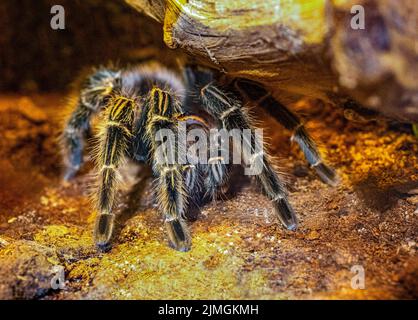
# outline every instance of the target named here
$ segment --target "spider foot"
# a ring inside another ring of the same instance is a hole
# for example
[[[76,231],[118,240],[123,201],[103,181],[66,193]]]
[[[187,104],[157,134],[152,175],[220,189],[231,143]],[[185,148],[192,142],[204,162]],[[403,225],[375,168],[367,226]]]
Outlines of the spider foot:
[[[339,179],[338,176],[333,168],[322,162],[318,164],[313,166],[317,174],[323,182],[331,186],[335,187],[339,183]]]
[[[73,179],[77,173],[79,169],[79,167],[67,167],[65,171],[63,179],[65,180],[63,181],[69,181]]]
[[[273,203],[275,208],[278,215],[280,221],[284,227],[291,231],[295,231],[297,227],[297,219],[293,209],[290,205],[288,201],[287,201],[283,198],[282,198],[275,201]]]
[[[169,246],[174,249],[178,251],[185,252],[189,251],[191,248],[191,238],[187,230],[185,223],[179,220],[175,219],[176,220],[166,221],[165,224],[166,228],[169,239]]]
[[[112,236],[115,216],[112,214],[100,214],[96,219],[95,229],[94,234],[94,241],[97,247],[101,249],[106,251],[109,247],[110,240]]]

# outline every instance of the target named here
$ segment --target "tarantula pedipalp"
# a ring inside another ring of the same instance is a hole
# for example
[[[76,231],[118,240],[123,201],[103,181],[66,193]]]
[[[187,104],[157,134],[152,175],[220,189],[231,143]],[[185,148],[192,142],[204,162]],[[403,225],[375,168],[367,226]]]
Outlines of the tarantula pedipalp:
[[[121,70],[99,69],[86,79],[81,89],[76,108],[68,119],[62,135],[64,156],[66,166],[65,179],[71,179],[79,169],[83,161],[84,139],[90,128],[92,116],[104,111],[98,136],[100,141],[97,147],[97,178],[98,184],[95,199],[98,213],[94,233],[95,243],[100,247],[107,246],[111,238],[115,216],[114,211],[116,194],[118,189],[118,173],[126,158],[151,165],[156,179],[156,196],[169,238],[170,246],[180,251],[189,251],[191,240],[185,221],[188,204],[191,200],[197,202],[204,197],[212,197],[227,183],[229,163],[219,143],[209,144],[210,159],[203,163],[195,163],[186,157],[186,162],[167,161],[168,155],[174,155],[173,159],[179,159],[185,151],[183,144],[177,134],[174,142],[161,150],[160,130],[170,130],[178,134],[181,124],[186,125],[187,130],[198,126],[208,132],[212,125],[229,131],[234,130],[255,129],[238,93],[243,93],[252,100],[274,113],[284,126],[294,132],[292,137],[301,147],[307,159],[324,182],[334,185],[338,181],[334,171],[323,162],[314,143],[296,116],[276,100],[262,87],[249,81],[237,79],[224,88],[218,84],[211,70],[188,66],[183,74],[177,74],[154,62]],[[256,176],[264,192],[273,204],[279,219],[286,228],[295,230],[297,222],[295,214],[287,198],[286,189],[270,163],[269,157],[262,145],[261,152],[254,153],[257,144],[252,136],[248,139],[243,136],[241,147],[251,152],[242,152],[243,162],[251,165],[258,164],[260,169]]]

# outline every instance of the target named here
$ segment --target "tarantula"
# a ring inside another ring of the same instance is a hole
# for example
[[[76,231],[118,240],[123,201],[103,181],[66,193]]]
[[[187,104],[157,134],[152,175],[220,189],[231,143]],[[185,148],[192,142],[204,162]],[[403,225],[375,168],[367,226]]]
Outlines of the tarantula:
[[[102,111],[101,122],[96,149],[97,178],[98,184],[95,194],[97,215],[94,232],[95,243],[99,248],[107,247],[111,239],[115,217],[114,210],[121,166],[126,158],[151,166],[156,182],[156,196],[164,221],[171,247],[180,251],[188,251],[191,246],[191,239],[185,220],[189,202],[217,196],[217,191],[227,185],[229,166],[218,144],[211,144],[210,158],[203,164],[188,161],[181,163],[163,161],[169,153],[178,156],[183,150],[178,148],[181,141],[176,141],[161,153],[158,149],[162,142],[157,138],[159,130],[166,129],[177,131],[181,123],[188,128],[199,127],[208,130],[212,127],[227,129],[255,129],[241,98],[242,94],[271,112],[288,129],[293,131],[292,139],[299,144],[307,160],[324,182],[334,186],[338,178],[333,170],[323,162],[313,140],[306,131],[297,116],[276,100],[259,84],[243,79],[236,79],[225,85],[220,85],[213,71],[196,66],[186,66],[183,72],[173,72],[155,62],[119,70],[99,68],[85,80],[78,97],[76,108],[67,120],[62,135],[65,165],[65,180],[71,179],[79,169],[83,162],[84,141],[90,130],[92,117]],[[294,230],[298,222],[288,198],[285,187],[272,166],[267,153],[262,146],[262,151],[252,155],[242,154],[248,164],[261,163],[261,169],[256,176],[265,194],[272,202],[280,222],[289,230]],[[251,150],[255,150],[256,144],[252,137],[241,142]]]

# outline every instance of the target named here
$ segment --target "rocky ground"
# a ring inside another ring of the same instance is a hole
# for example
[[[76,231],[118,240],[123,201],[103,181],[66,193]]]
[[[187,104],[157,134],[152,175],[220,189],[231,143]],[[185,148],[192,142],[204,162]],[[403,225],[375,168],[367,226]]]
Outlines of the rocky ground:
[[[83,299],[318,299],[393,299],[418,297],[418,259],[416,254],[418,229],[417,197],[414,193],[418,186],[418,140],[406,130],[377,122],[366,124],[348,123],[340,113],[318,103],[300,102],[294,107],[308,118],[307,127],[322,145],[328,149],[327,158],[339,172],[341,183],[336,189],[322,184],[307,166],[297,146],[289,144],[289,134],[259,110],[255,112],[271,141],[271,148],[288,181],[291,201],[298,213],[300,222],[297,232],[285,231],[278,225],[270,204],[251,181],[233,177],[233,193],[222,200],[205,205],[196,221],[190,223],[193,236],[193,249],[185,254],[169,249],[152,197],[151,182],[147,169],[139,174],[131,192],[125,192],[122,196],[114,244],[109,252],[98,252],[91,239],[94,214],[91,209],[89,197],[89,163],[72,183],[64,184],[61,179],[61,166],[57,140],[64,101],[62,94],[25,97],[14,95],[0,95],[0,298]],[[365,289],[356,289],[351,286],[356,266],[361,266],[365,273]],[[65,282],[62,289],[51,289],[51,278],[59,276],[62,269]]]

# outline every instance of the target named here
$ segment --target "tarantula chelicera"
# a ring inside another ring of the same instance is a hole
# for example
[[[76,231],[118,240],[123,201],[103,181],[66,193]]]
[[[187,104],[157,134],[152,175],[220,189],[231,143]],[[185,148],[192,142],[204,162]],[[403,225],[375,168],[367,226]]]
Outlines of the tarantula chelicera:
[[[170,246],[180,251],[188,251],[191,246],[191,239],[185,221],[189,203],[214,196],[226,184],[230,167],[224,152],[225,144],[215,143],[209,145],[210,157],[206,163],[192,161],[193,157],[186,157],[186,161],[167,161],[168,155],[173,155],[176,160],[185,150],[181,145],[184,141],[178,137],[164,148],[160,148],[164,140],[159,135],[162,129],[177,132],[182,124],[188,130],[198,127],[208,131],[213,127],[229,131],[234,130],[254,129],[253,122],[243,106],[242,95],[269,110],[288,129],[293,131],[293,138],[302,149],[307,160],[324,182],[333,185],[338,181],[334,171],[323,162],[313,141],[304,128],[297,116],[276,100],[260,85],[247,80],[236,79],[222,86],[217,82],[215,74],[210,70],[195,66],[186,66],[184,72],[172,72],[155,62],[119,70],[100,68],[86,79],[81,89],[76,107],[66,122],[62,136],[66,168],[65,179],[70,179],[79,169],[83,161],[84,140],[90,129],[92,117],[102,111],[99,141],[96,147],[97,179],[98,184],[95,199],[98,213],[94,233],[95,243],[100,247],[106,247],[111,239],[115,215],[115,200],[117,192],[119,171],[125,158],[150,165],[156,180],[155,193],[168,235]],[[265,194],[272,202],[280,222],[288,229],[294,230],[298,222],[288,199],[286,189],[275,171],[263,146],[257,151],[254,137],[246,138],[242,135],[241,149],[255,152],[241,152],[246,164],[258,164],[259,170],[255,175]],[[236,147],[232,141],[228,141],[227,146]]]

